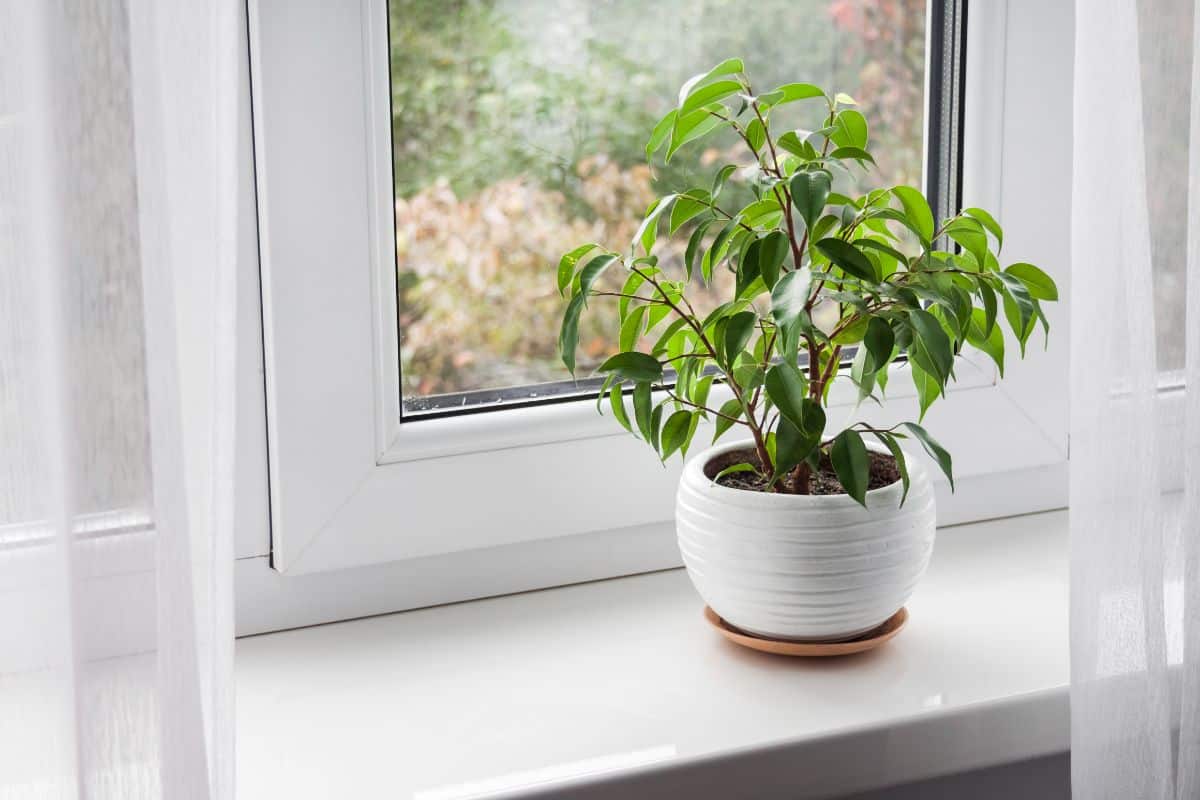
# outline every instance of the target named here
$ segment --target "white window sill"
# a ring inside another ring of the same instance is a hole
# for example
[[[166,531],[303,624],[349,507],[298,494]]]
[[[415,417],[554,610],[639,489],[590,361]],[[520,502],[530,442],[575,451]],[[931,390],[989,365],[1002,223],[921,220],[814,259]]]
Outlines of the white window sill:
[[[576,797],[675,797],[827,797],[1065,751],[1068,745],[1067,514],[1055,512],[941,529],[929,572],[910,603],[910,624],[895,640],[873,653],[826,661],[789,659],[746,651],[722,639],[701,618],[702,604],[680,569],[241,639],[237,649],[239,797],[308,798]]]

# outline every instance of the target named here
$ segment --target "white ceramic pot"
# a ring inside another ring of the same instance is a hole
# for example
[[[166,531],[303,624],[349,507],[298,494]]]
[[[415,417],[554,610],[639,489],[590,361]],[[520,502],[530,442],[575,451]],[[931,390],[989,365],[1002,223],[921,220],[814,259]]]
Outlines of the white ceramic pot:
[[[883,623],[905,604],[928,566],[935,535],[935,499],[930,479],[919,460],[905,453],[911,488],[901,509],[901,482],[867,492],[865,509],[847,495],[798,495],[756,492],[716,485],[704,468],[724,453],[752,446],[746,441],[715,446],[696,455],[686,464],[677,494],[676,519],[678,542],[688,574],[703,600],[728,623],[755,635],[794,640],[832,641],[856,637]],[[886,453],[886,449],[871,442],[869,449]]]

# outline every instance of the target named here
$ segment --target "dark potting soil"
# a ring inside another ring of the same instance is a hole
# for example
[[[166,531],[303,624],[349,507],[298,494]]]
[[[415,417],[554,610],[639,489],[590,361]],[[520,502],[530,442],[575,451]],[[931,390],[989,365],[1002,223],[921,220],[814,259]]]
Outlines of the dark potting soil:
[[[877,489],[894,483],[900,479],[900,472],[892,455],[868,451],[870,466],[868,490]],[[810,495],[827,495],[846,494],[827,454],[822,454],[820,469],[810,477]],[[728,452],[705,465],[705,473],[711,479],[726,467],[740,463],[748,463],[758,467],[760,462],[752,448]],[[767,481],[754,472],[741,472],[725,475],[716,481],[720,486],[758,492],[766,491]],[[781,479],[780,484],[790,479]]]

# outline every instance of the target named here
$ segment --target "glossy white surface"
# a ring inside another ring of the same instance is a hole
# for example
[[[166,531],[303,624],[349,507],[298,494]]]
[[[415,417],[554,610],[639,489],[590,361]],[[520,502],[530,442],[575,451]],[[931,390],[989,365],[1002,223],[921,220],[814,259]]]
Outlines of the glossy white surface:
[[[743,650],[719,637],[700,617],[702,604],[681,569],[248,638],[238,641],[239,797],[449,798],[502,796],[607,797],[823,797],[1059,751],[1067,746],[1066,513],[1056,512],[941,530],[929,572],[910,601],[911,622],[897,638],[880,650],[839,660],[799,661]]]
[[[906,603],[927,568],[935,537],[935,504],[933,488],[922,462],[906,452],[910,485],[905,504],[901,505],[904,486],[899,482],[867,492],[865,509],[847,495],[798,495],[744,491],[719,485],[706,474],[707,464],[728,453],[753,447],[749,440],[716,445],[694,455],[683,469],[676,500],[676,525],[679,549],[691,581],[708,605],[727,622],[747,632],[770,638],[828,641],[851,638],[880,626]],[[867,449],[886,454],[883,444],[870,442]]]

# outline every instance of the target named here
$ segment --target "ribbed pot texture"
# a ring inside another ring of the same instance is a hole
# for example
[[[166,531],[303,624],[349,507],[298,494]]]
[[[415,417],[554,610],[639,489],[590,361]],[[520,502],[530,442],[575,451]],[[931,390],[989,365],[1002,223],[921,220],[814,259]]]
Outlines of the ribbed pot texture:
[[[865,509],[847,495],[796,495],[758,492],[718,486],[705,473],[706,464],[725,453],[751,446],[748,441],[718,445],[695,455],[684,467],[677,494],[676,523],[679,547],[690,578],[704,601],[728,623],[749,633],[772,638],[814,641],[836,641],[856,637],[883,623],[904,605],[927,568],[935,537],[935,501],[931,482],[919,459],[905,453],[911,488],[901,509],[901,482],[867,492]],[[886,453],[881,444],[869,449]]]

